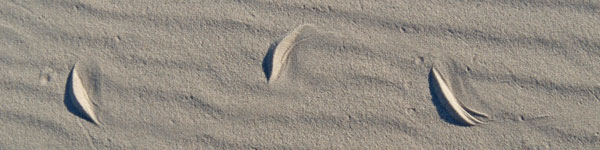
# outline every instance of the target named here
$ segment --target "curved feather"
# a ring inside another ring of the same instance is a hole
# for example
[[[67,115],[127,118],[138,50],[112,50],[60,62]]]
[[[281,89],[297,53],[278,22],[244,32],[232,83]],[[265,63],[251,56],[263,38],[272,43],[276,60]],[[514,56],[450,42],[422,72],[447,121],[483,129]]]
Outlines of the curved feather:
[[[471,115],[471,113],[481,116],[487,117],[487,114],[471,109],[465,106],[456,99],[454,95],[451,91],[446,82],[435,68],[432,68],[434,79],[437,85],[437,89],[438,97],[444,99],[443,102],[446,108],[449,112],[453,118],[465,124],[473,126],[483,122],[476,118]]]
[[[72,69],[71,74],[70,85],[71,85],[69,89],[70,93],[70,98],[75,107],[80,111],[94,123],[97,124],[99,123],[95,114],[94,111],[92,104],[86,91],[84,87],[76,69],[77,64],[75,64]]]
[[[305,24],[299,26],[285,36],[277,45],[274,51],[273,58],[271,63],[272,67],[271,70],[271,74],[269,78],[269,83],[278,79],[282,71],[285,69],[288,57],[294,46],[302,41],[303,39],[298,40],[298,37],[303,29],[306,27],[313,27],[313,25],[309,24]]]

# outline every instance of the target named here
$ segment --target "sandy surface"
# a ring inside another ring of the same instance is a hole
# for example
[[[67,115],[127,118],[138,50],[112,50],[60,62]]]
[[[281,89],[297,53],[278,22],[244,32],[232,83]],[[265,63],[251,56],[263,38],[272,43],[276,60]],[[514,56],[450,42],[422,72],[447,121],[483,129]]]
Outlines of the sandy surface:
[[[136,0],[103,2],[94,0],[72,1],[20,1],[4,0],[0,6],[0,149],[464,149],[600,149],[600,1],[580,0],[459,0],[403,0],[363,2],[335,1],[274,1],[254,0],[190,2],[185,0],[155,1]],[[468,107],[487,113],[490,117],[484,124],[469,127],[457,124],[431,92],[430,70],[434,65],[447,80],[458,100]],[[308,38],[294,47],[277,82],[267,82],[263,65],[267,51],[293,29],[303,24],[313,24],[317,30],[301,33]],[[70,69],[77,61],[79,74],[92,102],[100,124],[95,125],[69,109],[65,91]]]

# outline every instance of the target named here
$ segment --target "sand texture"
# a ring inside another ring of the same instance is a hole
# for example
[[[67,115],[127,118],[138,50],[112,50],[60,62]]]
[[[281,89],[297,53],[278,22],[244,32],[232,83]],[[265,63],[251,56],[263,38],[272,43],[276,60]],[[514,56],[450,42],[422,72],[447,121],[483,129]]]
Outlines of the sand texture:
[[[0,149],[158,149],[489,149],[600,149],[600,0],[385,0],[357,1],[335,0],[324,1],[292,0],[275,1],[259,0],[215,1],[170,0],[166,1],[124,0],[99,1],[94,0],[43,1],[37,0],[4,0],[0,5]],[[439,86],[432,77],[433,66],[440,73],[451,92],[465,112],[483,123],[467,126],[451,114],[437,91]],[[95,118],[74,104],[70,74],[75,63],[80,89],[86,93]],[[310,26],[299,31],[294,40],[287,41],[291,49],[275,56],[277,47],[299,27],[306,24]],[[276,80],[269,80],[275,61],[278,67]],[[476,113],[487,114],[488,118],[480,116]]]

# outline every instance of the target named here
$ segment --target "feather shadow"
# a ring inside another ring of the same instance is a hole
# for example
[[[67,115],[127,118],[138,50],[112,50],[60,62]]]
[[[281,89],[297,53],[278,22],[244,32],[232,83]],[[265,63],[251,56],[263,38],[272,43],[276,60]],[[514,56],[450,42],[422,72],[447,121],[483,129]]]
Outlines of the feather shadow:
[[[265,74],[266,79],[268,82],[270,78],[273,65],[273,60],[274,52],[279,42],[275,42],[270,45],[266,55],[264,59],[263,58],[262,67]]]

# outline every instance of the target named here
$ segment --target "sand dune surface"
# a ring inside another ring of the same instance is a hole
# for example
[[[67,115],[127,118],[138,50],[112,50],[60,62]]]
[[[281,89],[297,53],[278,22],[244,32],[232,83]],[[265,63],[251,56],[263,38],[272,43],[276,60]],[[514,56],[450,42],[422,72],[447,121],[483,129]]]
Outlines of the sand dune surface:
[[[5,0],[0,8],[0,149],[478,149],[600,149],[600,5],[600,1],[580,0],[455,0],[311,1],[307,0],[293,1],[244,0],[228,1],[197,1],[175,0],[167,1],[117,0],[109,1],[75,0],[69,1]],[[454,97],[470,109],[484,112],[489,118],[474,126],[464,126],[451,115],[435,92],[430,74],[432,66],[442,74]],[[302,39],[286,55],[284,68],[278,71],[276,83],[269,80],[265,67],[268,52],[299,26],[309,23],[314,30],[300,32]],[[71,69],[77,62],[81,85],[87,93],[94,113],[101,125],[94,124],[69,106],[67,92]]]

